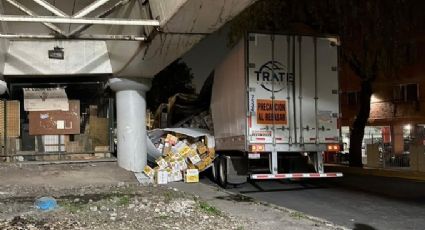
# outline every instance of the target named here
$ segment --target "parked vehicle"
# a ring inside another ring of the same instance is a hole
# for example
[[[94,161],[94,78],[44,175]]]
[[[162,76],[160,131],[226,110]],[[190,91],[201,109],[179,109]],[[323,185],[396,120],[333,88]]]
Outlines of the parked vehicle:
[[[310,36],[287,34],[248,33],[233,49],[215,70],[211,102],[211,111],[214,127],[214,134],[216,141],[216,150],[219,156],[215,161],[213,168],[214,178],[222,185],[243,183],[248,179],[272,179],[342,177],[342,173],[324,173],[323,156],[324,151],[339,152],[341,139],[338,123],[340,111],[339,105],[338,64],[338,38],[333,36]]]

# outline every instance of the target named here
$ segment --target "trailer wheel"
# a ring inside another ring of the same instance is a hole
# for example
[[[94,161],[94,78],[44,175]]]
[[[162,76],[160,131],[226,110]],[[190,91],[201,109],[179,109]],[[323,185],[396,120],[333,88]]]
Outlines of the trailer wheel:
[[[221,187],[226,188],[228,184],[227,181],[227,171],[226,162],[226,158],[222,157],[219,157],[218,160],[219,164],[218,162],[218,182]]]
[[[218,174],[219,162],[220,158],[218,157],[214,159],[211,169],[211,173],[212,179],[215,183],[219,183],[218,178]]]

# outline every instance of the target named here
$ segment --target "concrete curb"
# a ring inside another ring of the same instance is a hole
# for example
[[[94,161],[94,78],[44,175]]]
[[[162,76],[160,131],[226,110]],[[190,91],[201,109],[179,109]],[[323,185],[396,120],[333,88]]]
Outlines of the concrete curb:
[[[400,178],[403,179],[425,182],[425,172],[412,171],[396,170],[386,169],[364,168],[358,168],[345,166],[331,165],[326,165],[325,167],[326,171],[336,171],[341,172],[345,174],[362,175],[366,175],[382,177]]]

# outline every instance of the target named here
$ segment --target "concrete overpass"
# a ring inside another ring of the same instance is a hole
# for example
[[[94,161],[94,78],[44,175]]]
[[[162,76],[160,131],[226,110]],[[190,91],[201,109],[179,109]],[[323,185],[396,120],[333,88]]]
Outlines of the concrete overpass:
[[[132,171],[141,171],[146,163],[146,133],[144,119],[146,105],[144,96],[149,87],[149,79],[186,52],[206,36],[215,31],[256,0],[89,0],[0,0],[0,76],[39,76],[89,75],[93,74],[113,77],[109,82],[111,88],[117,92],[118,150],[118,161],[121,166]],[[49,58],[48,51],[56,48],[58,56],[63,50],[63,59]]]

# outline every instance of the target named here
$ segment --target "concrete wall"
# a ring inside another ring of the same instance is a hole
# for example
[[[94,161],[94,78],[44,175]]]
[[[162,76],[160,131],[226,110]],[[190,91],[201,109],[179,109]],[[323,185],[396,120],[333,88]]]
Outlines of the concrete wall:
[[[4,70],[4,75],[56,75],[79,74],[110,74],[112,71],[105,42],[103,41],[84,41],[68,40],[66,41],[11,41]],[[64,52],[64,60],[48,59],[48,51],[56,46],[62,47]]]
[[[1,79],[4,73],[4,67],[6,59],[6,56],[9,45],[9,41],[8,41],[5,39],[0,39],[0,77]],[[0,30],[1,32],[1,28]]]
[[[4,66],[6,58],[6,55],[8,50],[9,44],[8,40],[4,39],[0,39],[0,76],[1,80],[3,78]],[[0,33],[2,33],[6,32],[6,24],[2,22],[0,24]],[[4,13],[3,9],[4,9],[2,1],[0,1],[0,13]]]

